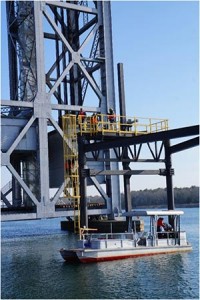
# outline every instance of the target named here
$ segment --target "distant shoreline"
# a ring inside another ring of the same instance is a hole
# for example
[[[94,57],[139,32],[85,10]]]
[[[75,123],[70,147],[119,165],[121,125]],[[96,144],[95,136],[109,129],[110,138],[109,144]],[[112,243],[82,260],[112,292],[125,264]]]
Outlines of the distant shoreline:
[[[197,203],[193,203],[191,204],[180,204],[179,203],[178,208],[199,208],[199,204]],[[158,209],[165,208],[167,207],[163,205],[162,205],[149,205],[148,208],[153,209],[160,208]],[[133,207],[133,209],[137,209],[140,208],[138,209],[143,208],[141,209],[145,208],[146,210],[146,206],[136,206],[138,207]]]

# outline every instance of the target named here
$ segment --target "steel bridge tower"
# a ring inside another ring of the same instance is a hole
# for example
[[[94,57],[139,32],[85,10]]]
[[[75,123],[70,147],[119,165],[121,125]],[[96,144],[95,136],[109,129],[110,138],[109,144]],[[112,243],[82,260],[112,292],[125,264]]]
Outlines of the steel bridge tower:
[[[111,106],[115,111],[115,100],[112,39],[110,1],[6,1],[10,84],[10,99],[2,100],[2,165],[7,167],[11,174],[12,178],[2,189],[2,198],[4,203],[15,215],[8,214],[2,219],[24,219],[63,216],[69,216],[72,212],[57,210],[56,206],[61,200],[64,187],[64,177],[62,116],[68,112],[76,115],[82,107],[85,111],[106,114]],[[107,203],[107,207],[102,213],[112,214],[120,211],[120,203],[119,180],[118,176],[108,176],[104,175],[91,179],[90,184],[95,186]],[[102,155],[108,158],[105,162],[95,162],[96,169],[118,169],[118,162],[109,160],[113,155],[113,150],[105,150]],[[54,194],[50,195],[50,188],[57,190]],[[102,182],[106,187],[105,191],[101,186]],[[23,208],[23,214],[16,214],[17,211],[21,212]],[[87,164],[91,167],[94,161]]]

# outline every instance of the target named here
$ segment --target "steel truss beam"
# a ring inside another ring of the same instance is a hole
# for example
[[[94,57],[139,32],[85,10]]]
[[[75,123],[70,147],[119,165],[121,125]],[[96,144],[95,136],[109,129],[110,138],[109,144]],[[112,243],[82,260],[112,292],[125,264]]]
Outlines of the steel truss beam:
[[[85,153],[91,152],[95,160],[98,160],[98,156],[100,155],[102,149],[108,149],[113,148],[116,156],[116,160],[124,163],[125,168],[122,170],[91,170],[87,173],[88,177],[100,175],[121,175],[129,177],[133,175],[159,175],[166,176],[167,189],[168,209],[174,209],[174,195],[172,177],[174,174],[174,169],[172,169],[171,154],[191,148],[199,145],[199,137],[196,137],[187,141],[177,144],[173,146],[170,145],[170,139],[186,137],[199,134],[199,125],[194,126],[186,127],[177,129],[160,132],[156,133],[137,136],[129,137],[121,137],[110,139],[106,139],[105,136],[103,141],[99,140],[91,141],[88,137],[87,143],[82,144],[82,151]],[[152,170],[131,170],[129,166],[129,162],[139,162],[165,162],[166,169]],[[147,145],[153,158],[154,159],[148,160],[140,160],[139,157],[141,149],[143,144]],[[165,149],[165,155],[164,159],[161,159],[161,154],[163,149]],[[130,145],[134,146],[134,155],[131,150]],[[150,142],[154,144],[154,149],[151,147]],[[158,142],[162,143],[158,149]]]
[[[130,146],[126,147],[126,151],[123,146],[120,145],[123,143],[119,142],[119,145],[121,146],[113,148],[113,153],[114,151],[115,157],[113,158],[108,160],[105,158],[102,159],[102,150],[96,151],[91,151],[93,158],[94,159],[88,158],[87,157],[87,161],[95,160],[98,161],[105,161],[103,162],[109,161],[128,162],[126,163],[135,162],[164,162],[164,160],[161,156],[163,151],[163,142],[160,143],[160,146],[157,141],[153,143],[152,142],[153,146],[148,143],[147,142],[148,149],[152,158],[150,159],[140,159],[140,156],[142,156],[141,152],[142,148],[145,144],[134,145],[133,150]],[[119,140],[120,142],[122,138],[120,136]],[[93,143],[89,144],[93,146]],[[99,144],[98,142],[97,145]]]
[[[196,126],[192,126],[186,127],[160,132],[129,137],[121,137],[117,139],[102,141],[100,141],[97,143],[84,144],[84,151],[85,153],[93,151],[102,150],[118,147],[122,144],[127,147],[131,145],[134,145],[147,143],[160,141],[164,141],[170,139],[180,138],[190,136],[199,135],[199,125],[194,125]],[[196,145],[194,142],[194,146]]]
[[[55,211],[55,205],[59,199],[63,190],[62,183],[51,200],[49,193],[49,164],[48,141],[48,129],[50,124],[60,136],[64,136],[59,124],[59,120],[66,111],[71,111],[77,114],[83,104],[85,110],[89,112],[107,113],[109,107],[115,108],[114,78],[113,63],[110,4],[109,1],[91,1],[86,4],[85,2],[41,1],[8,1],[7,6],[9,44],[11,101],[2,100],[2,108],[3,116],[20,116],[26,118],[25,111],[31,116],[27,124],[23,127],[8,151],[2,154],[2,162],[10,171],[13,179],[26,194],[37,208],[36,217],[49,217],[65,215],[70,213]],[[16,158],[17,147],[26,136],[33,123],[38,134],[38,138],[35,142],[39,147],[34,153],[38,170],[35,174],[35,179],[39,180],[38,186],[39,194],[35,193],[23,179],[21,174],[13,167],[11,160]],[[93,178],[92,182],[107,203],[107,210],[103,210],[102,213],[111,213],[113,205],[119,205],[111,202],[111,198],[102,188],[98,181]],[[119,203],[119,182],[118,178],[114,178],[108,183],[114,202]],[[114,160],[108,163],[109,169],[118,169],[118,162]],[[92,90],[94,95],[91,103],[89,99]],[[50,48],[52,52],[51,57],[46,53]],[[8,205],[5,192],[3,198]],[[23,31],[28,32],[27,36],[23,35]],[[113,157],[111,150],[108,157]],[[49,61],[45,60],[49,56]],[[83,15],[83,21],[80,20]]]

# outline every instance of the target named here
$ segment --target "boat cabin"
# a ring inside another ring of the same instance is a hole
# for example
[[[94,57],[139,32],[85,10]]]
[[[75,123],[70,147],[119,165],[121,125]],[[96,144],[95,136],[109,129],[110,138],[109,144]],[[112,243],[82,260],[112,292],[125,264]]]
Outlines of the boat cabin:
[[[144,231],[140,234],[138,234],[139,238],[138,245],[154,246],[181,245],[187,245],[186,235],[186,231],[181,231],[180,224],[180,216],[184,214],[184,211],[174,210],[147,210],[143,211],[132,211],[124,213],[123,216],[134,218],[132,217],[139,219],[145,217],[149,217],[149,231]],[[144,227],[147,228],[147,226]]]
[[[145,221],[145,226],[144,230],[139,232],[136,230],[136,226],[133,226],[132,232],[118,233],[88,233],[86,228],[83,232],[79,241],[79,247],[88,248],[97,248],[101,249],[112,248],[147,247],[159,247],[180,246],[184,246],[188,245],[185,231],[181,231],[180,226],[180,216],[184,214],[184,211],[172,210],[146,210],[144,211],[132,211],[124,213],[122,216],[126,217],[130,217],[132,220],[132,224],[136,224],[134,221],[142,219],[145,217],[148,217],[148,223]],[[163,222],[165,217],[169,223]],[[162,220],[162,226],[158,226],[161,222]]]

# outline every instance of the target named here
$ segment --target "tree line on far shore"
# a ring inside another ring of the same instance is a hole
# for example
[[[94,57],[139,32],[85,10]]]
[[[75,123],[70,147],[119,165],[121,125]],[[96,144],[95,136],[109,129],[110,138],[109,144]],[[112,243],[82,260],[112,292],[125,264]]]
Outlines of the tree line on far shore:
[[[160,206],[167,207],[167,190],[163,188],[159,188],[155,189],[148,189],[136,191],[131,191],[131,194],[132,208],[145,207],[158,207]],[[199,187],[195,186],[191,186],[191,187],[178,188],[174,188],[174,197],[175,207],[179,207],[184,206],[184,207],[199,206]],[[90,201],[93,202],[102,202],[102,198],[99,196],[92,196],[94,197],[90,197]],[[126,208],[125,207],[124,195],[125,194],[121,193],[121,201],[122,209]]]
[[[132,191],[131,193],[132,207],[134,208],[142,206],[167,206],[167,190],[162,188],[152,189],[148,189],[137,191]],[[175,207],[182,206],[195,206],[199,204],[199,188],[195,186],[191,186],[190,188],[174,188],[174,197]],[[123,194],[121,198],[122,200],[122,206],[124,203],[124,196]]]

